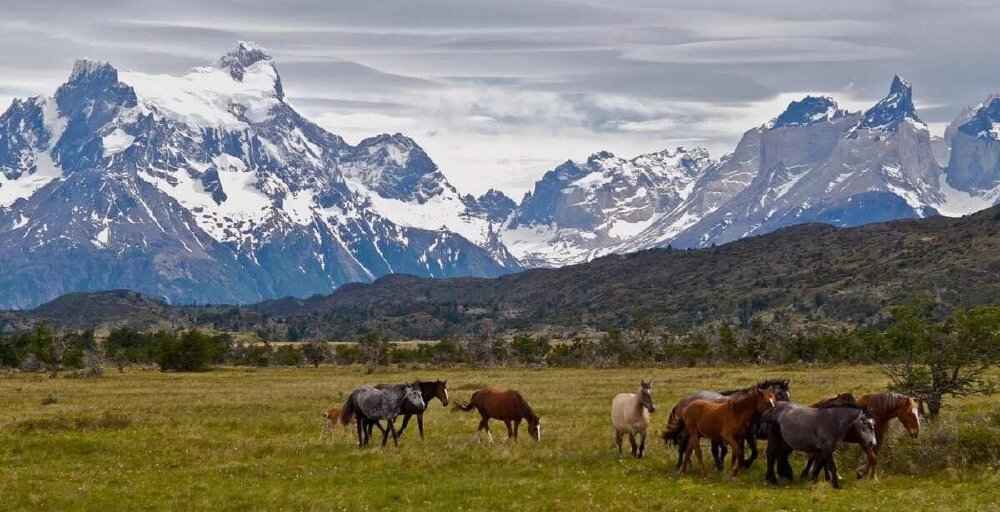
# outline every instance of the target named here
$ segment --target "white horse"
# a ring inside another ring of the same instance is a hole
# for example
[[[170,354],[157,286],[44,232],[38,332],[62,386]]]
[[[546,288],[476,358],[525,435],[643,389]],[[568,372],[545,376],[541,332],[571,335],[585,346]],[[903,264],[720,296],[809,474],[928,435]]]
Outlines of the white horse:
[[[642,380],[638,393],[622,393],[615,396],[612,402],[611,417],[615,432],[615,439],[620,457],[622,453],[622,437],[628,433],[632,454],[635,458],[641,458],[644,454],[648,428],[650,423],[650,413],[655,411],[652,396],[652,383]],[[636,433],[640,436],[640,441],[637,446],[635,438]]]

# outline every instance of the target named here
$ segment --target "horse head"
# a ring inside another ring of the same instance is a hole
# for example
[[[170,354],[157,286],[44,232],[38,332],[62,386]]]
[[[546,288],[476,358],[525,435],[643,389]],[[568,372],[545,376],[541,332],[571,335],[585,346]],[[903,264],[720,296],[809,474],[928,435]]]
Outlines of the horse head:
[[[875,448],[877,444],[876,428],[874,419],[869,415],[862,411],[855,420],[853,425],[864,448]]]
[[[918,402],[911,397],[907,396],[903,396],[899,402],[900,404],[897,409],[897,416],[911,437],[915,438],[919,435],[920,427],[920,421],[919,406]]]
[[[791,401],[790,386],[790,381],[787,379],[771,379],[758,383],[757,389],[769,389],[774,392],[776,401]]]
[[[443,406],[447,407],[449,403],[449,399],[447,385],[447,380],[441,381],[440,380],[435,382],[436,386],[435,391],[435,397],[439,399]]]
[[[762,386],[760,385],[755,388],[753,392],[756,398],[756,408],[759,413],[762,413],[775,407],[776,394],[771,386]]]
[[[418,410],[423,410],[426,408],[426,404],[420,391],[419,387],[408,385],[404,388],[403,400],[409,404],[412,407]]]
[[[541,425],[540,418],[532,414],[524,419],[527,419],[529,435],[537,442],[539,442],[541,438]]]
[[[652,396],[652,381],[648,381],[642,380],[640,386],[639,398],[642,405],[644,407],[651,413],[655,412],[655,408]]]

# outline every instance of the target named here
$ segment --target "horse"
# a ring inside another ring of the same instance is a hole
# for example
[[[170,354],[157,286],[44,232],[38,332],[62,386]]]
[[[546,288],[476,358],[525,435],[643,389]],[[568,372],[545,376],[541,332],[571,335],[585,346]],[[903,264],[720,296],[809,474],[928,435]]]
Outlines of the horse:
[[[330,433],[330,439],[333,440],[334,430],[335,425],[339,422],[339,418],[341,414],[341,408],[333,407],[323,413],[324,425],[320,437],[320,441],[322,441],[326,434]]]
[[[649,415],[655,411],[652,396],[652,383],[642,379],[638,393],[622,393],[615,396],[612,401],[611,416],[612,423],[615,430],[615,440],[620,457],[622,454],[622,440],[624,435],[628,434],[632,455],[637,458],[642,458],[644,454],[649,423]],[[640,434],[640,444],[636,445],[635,434]]]
[[[857,402],[874,420],[877,443],[872,451],[876,455],[881,447],[885,445],[889,423],[894,419],[898,419],[912,438],[918,438],[921,424],[918,402],[911,397],[893,392],[863,395]],[[868,464],[858,470],[859,477],[864,473],[870,473],[874,478],[875,474],[874,461],[870,456]]]
[[[357,427],[359,447],[366,446],[370,440],[371,426],[377,424],[382,432],[382,447],[387,444],[388,432],[392,434],[394,445],[398,447],[398,435],[394,425],[395,419],[401,412],[404,406],[423,410],[426,406],[419,391],[411,385],[406,385],[399,388],[381,390],[370,386],[362,386],[354,390],[349,396],[342,410],[340,417],[341,424],[346,425],[357,415]],[[381,419],[386,419],[388,430],[382,428],[378,423]]]
[[[862,409],[854,407],[831,407],[818,409],[788,402],[777,405],[763,415],[763,419],[768,425],[767,466],[766,481],[776,485],[775,465],[779,475],[789,480],[794,479],[788,459],[792,451],[802,451],[815,458],[811,475],[813,481],[818,480],[819,469],[824,469],[830,477],[831,484],[835,489],[840,487],[834,455],[839,443],[843,441],[852,429],[856,431],[863,447],[870,448],[877,444],[874,421]]]
[[[861,446],[865,453],[867,460],[866,464],[857,470],[857,475],[859,479],[869,475],[872,479],[876,479],[875,470],[877,463],[876,451],[874,446],[866,446],[862,434],[853,424],[843,439],[843,443],[857,444]],[[852,393],[842,393],[832,397],[821,400],[809,406],[816,409],[844,407],[862,409]],[[804,479],[812,470],[817,461],[815,457],[809,457],[800,477]],[[839,475],[832,475],[827,472],[827,478],[839,478]]]
[[[537,443],[541,437],[541,426],[540,419],[518,391],[491,387],[481,389],[473,393],[467,404],[456,403],[455,410],[464,411],[478,410],[482,417],[477,430],[479,436],[485,430],[492,444],[493,438],[488,425],[490,419],[496,419],[504,422],[507,429],[509,439],[517,440],[519,426],[522,420],[527,420],[530,435]]]
[[[696,453],[703,472],[705,468],[700,443],[701,436],[714,441],[724,441],[733,449],[732,464],[732,474],[735,478],[743,467],[743,450],[745,438],[755,413],[762,413],[775,405],[775,394],[769,387],[757,385],[748,391],[736,393],[727,400],[694,400],[687,405],[674,425],[668,427],[668,432],[682,428],[687,429],[688,439],[681,471],[685,473],[689,469],[692,451]]]
[[[447,407],[449,403],[449,399],[446,380],[424,381],[419,380],[409,385],[418,388],[425,404],[424,408],[419,409],[412,407],[405,402],[402,410],[403,420],[398,432],[399,437],[404,432],[411,417],[416,415],[419,434],[422,441],[424,438],[423,415],[431,400],[436,398],[441,402],[443,406]],[[391,385],[379,384],[374,387],[379,389],[400,388],[408,384],[397,384]]]
[[[734,394],[749,391],[752,387],[717,392],[705,390],[700,391],[681,400],[674,406],[668,420],[668,427],[662,437],[668,445],[672,442],[677,446],[678,457],[676,465],[676,469],[680,470],[684,460],[684,455],[687,445],[687,433],[685,429],[681,428],[671,435],[669,425],[679,420],[681,413],[692,401],[700,399],[725,401]],[[745,468],[750,468],[758,457],[757,440],[768,438],[762,428],[759,414],[755,414],[745,437],[746,443],[750,450],[750,458],[741,462]],[[776,401],[787,401],[791,399],[790,388],[790,381],[786,379],[769,379],[756,384],[762,387],[771,389],[775,393]],[[713,441],[711,449],[716,468],[720,471],[724,468],[724,459],[728,451],[725,443]]]

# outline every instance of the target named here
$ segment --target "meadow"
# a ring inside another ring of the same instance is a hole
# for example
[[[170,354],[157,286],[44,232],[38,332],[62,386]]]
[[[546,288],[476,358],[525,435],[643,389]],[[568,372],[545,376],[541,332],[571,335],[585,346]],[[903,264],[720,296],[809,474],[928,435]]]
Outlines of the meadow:
[[[799,367],[644,369],[391,369],[368,374],[362,367],[223,369],[200,373],[172,373],[135,369],[91,379],[51,378],[40,374],[0,374],[0,508],[7,510],[260,510],[1000,510],[1000,409],[990,397],[951,401],[936,424],[928,424],[918,440],[907,439],[896,423],[878,481],[856,481],[852,473],[860,454],[854,446],[841,453],[842,490],[797,481],[779,488],[765,485],[763,459],[737,479],[709,471],[680,476],[674,472],[675,453],[658,438],[674,401],[692,390],[730,388],[772,376],[792,379],[792,399],[805,403],[841,391],[866,392],[884,389],[885,380],[875,367]],[[519,389],[542,417],[543,437],[537,444],[524,435],[518,443],[506,443],[503,424],[492,423],[496,443],[478,443],[473,436],[479,415],[454,412],[434,400],[425,418],[427,437],[421,441],[412,422],[399,447],[357,449],[351,430],[336,429],[333,441],[319,439],[324,408],[341,404],[352,387],[363,383],[408,381],[416,378],[448,380],[452,401],[467,399],[473,389],[492,383]],[[614,393],[636,390],[640,378],[654,379],[655,425],[645,459],[619,458],[614,448],[608,408]],[[804,459],[797,455],[792,464],[800,470]]]

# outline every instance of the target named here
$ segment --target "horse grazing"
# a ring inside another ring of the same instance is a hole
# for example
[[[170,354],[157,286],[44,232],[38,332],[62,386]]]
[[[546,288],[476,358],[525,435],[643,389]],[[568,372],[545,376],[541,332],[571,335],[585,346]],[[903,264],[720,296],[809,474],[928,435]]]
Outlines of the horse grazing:
[[[655,412],[652,396],[652,383],[644,380],[640,384],[639,393],[622,393],[615,396],[612,401],[611,416],[612,423],[615,430],[615,440],[620,457],[622,454],[622,440],[624,435],[628,434],[632,455],[638,459],[644,456],[650,413]],[[637,433],[640,437],[640,442],[637,447],[635,437]]]
[[[323,413],[324,425],[320,437],[321,442],[328,432],[332,441],[333,439],[334,429],[339,420],[341,413],[341,408],[333,407]]]
[[[508,439],[517,440],[519,426],[522,420],[527,421],[530,436],[536,441],[540,441],[541,435],[541,424],[539,418],[518,391],[490,387],[475,391],[467,404],[456,403],[455,410],[465,411],[478,410],[481,416],[481,420],[477,429],[477,434],[481,435],[482,430],[486,432],[491,443],[493,438],[488,425],[490,419],[496,419],[504,422],[508,433]]]
[[[679,428],[686,429],[688,436],[681,472],[689,470],[692,451],[696,453],[703,472],[705,468],[700,443],[702,436],[717,442],[724,442],[732,448],[732,475],[736,476],[743,467],[743,458],[744,442],[754,414],[766,411],[775,405],[775,393],[768,387],[755,386],[750,390],[731,395],[728,400],[694,400],[685,407],[678,421],[672,426],[668,426],[668,433]]]
[[[813,462],[811,477],[813,481],[817,480],[820,469],[824,469],[830,477],[831,484],[835,489],[840,487],[834,455],[839,443],[843,441],[851,430],[855,431],[863,447],[870,448],[877,444],[874,421],[860,408],[848,406],[842,407],[813,408],[791,403],[781,403],[763,415],[763,420],[768,424],[767,467],[766,480],[773,484],[779,483],[775,474],[775,465],[779,475],[789,480],[794,478],[788,459],[792,451],[801,451],[809,454]]]
[[[399,388],[381,390],[370,386],[362,386],[354,390],[349,396],[341,412],[340,421],[345,426],[357,415],[357,429],[359,446],[366,446],[370,440],[370,436],[373,425],[377,425],[382,432],[382,447],[387,443],[388,433],[392,434],[394,445],[398,447],[398,435],[394,425],[395,419],[401,412],[404,406],[413,408],[424,409],[426,405],[419,391],[410,385]],[[378,422],[384,418],[388,424],[385,430]]]
[[[670,425],[680,421],[680,416],[688,405],[695,400],[711,400],[724,401],[736,394],[750,391],[754,386],[745,388],[722,391],[716,391],[702,390],[679,401],[671,411],[663,438],[667,444],[674,443],[677,447],[678,456],[676,467],[679,471],[683,463],[688,440],[686,431],[681,424],[679,429],[671,430]],[[759,414],[755,414],[752,420],[745,437],[745,441],[750,451],[750,458],[741,461],[745,469],[751,467],[758,456],[757,439],[767,439],[767,433],[763,430]],[[776,401],[789,401],[791,396],[790,391],[790,381],[786,379],[769,379],[754,385],[762,389],[769,389],[774,392]],[[724,442],[713,441],[711,451],[717,470],[721,471],[724,466],[724,459],[728,451]]]
[[[436,398],[446,407],[449,402],[447,386],[447,381],[435,380],[437,381],[418,381],[411,384],[397,384],[391,385],[379,384],[374,387],[377,389],[400,389],[406,386],[412,386],[418,389],[425,405],[420,409],[413,407],[408,403],[404,403],[402,410],[403,420],[398,432],[399,437],[404,432],[411,417],[416,416],[420,438],[424,440],[423,415],[431,400]]]
[[[863,395],[857,402],[874,421],[877,444],[873,448],[873,454],[877,454],[880,448],[885,444],[888,427],[891,420],[896,419],[900,421],[911,437],[916,438],[919,434],[921,423],[918,402],[911,397],[893,392]],[[875,472],[873,456],[869,460],[867,465],[858,469],[859,478],[863,473],[870,473],[874,478]]]

